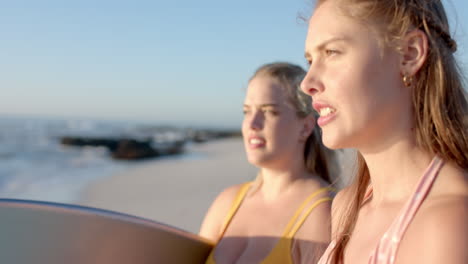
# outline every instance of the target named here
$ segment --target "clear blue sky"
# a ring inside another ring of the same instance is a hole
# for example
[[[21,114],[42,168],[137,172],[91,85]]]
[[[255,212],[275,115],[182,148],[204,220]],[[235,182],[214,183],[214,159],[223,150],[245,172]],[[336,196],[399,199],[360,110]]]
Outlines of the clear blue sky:
[[[241,108],[247,80],[256,68],[263,63],[281,60],[305,65],[303,54],[304,41],[307,28],[304,22],[298,21],[297,16],[301,12],[308,15],[312,7],[312,2],[307,0],[233,0],[229,1],[209,0],[135,0],[131,1],[109,0],[51,1],[17,0],[0,2],[0,114],[36,115],[58,117],[83,117],[87,118],[144,121],[163,123],[238,127],[242,118]],[[455,23],[452,28],[459,43],[460,61],[464,64],[468,63],[463,49],[467,42],[468,2],[464,0],[450,0],[446,6]],[[455,8],[458,12],[455,18],[452,12]]]

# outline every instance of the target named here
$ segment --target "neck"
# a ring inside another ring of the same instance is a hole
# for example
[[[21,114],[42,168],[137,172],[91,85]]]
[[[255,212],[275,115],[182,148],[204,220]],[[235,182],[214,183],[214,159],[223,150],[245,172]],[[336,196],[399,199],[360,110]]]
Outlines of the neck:
[[[383,151],[361,151],[367,165],[373,190],[373,196],[370,202],[371,206],[378,206],[385,203],[398,202],[406,201],[413,192],[416,185],[429,164],[432,158],[429,154],[416,146],[414,140],[406,140],[402,139],[396,141],[391,144],[386,146]]]
[[[265,200],[271,201],[275,200],[280,196],[287,194],[293,191],[295,185],[306,179],[312,177],[306,170],[304,165],[301,166],[291,166],[287,169],[282,170],[278,169],[262,168],[261,171],[262,183],[260,191]]]

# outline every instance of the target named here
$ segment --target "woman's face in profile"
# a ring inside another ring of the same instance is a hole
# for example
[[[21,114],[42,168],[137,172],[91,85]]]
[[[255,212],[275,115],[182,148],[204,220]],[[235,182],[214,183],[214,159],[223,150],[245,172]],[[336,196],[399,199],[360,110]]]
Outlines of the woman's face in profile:
[[[301,134],[304,121],[297,116],[296,111],[293,106],[289,103],[289,99],[283,88],[274,78],[260,75],[251,80],[249,84],[244,102],[244,118],[242,126],[242,130],[245,148],[249,162],[258,166],[283,166],[289,163],[291,159],[297,151],[301,151],[304,143],[301,139]]]
[[[338,1],[328,0],[318,6],[309,22],[309,27],[305,45],[305,55],[310,65],[308,72],[301,85],[303,91],[312,96],[314,108],[321,115],[317,122],[322,130],[322,140],[326,146],[333,149],[340,148],[372,148],[394,135],[390,135],[400,129],[401,117],[407,114],[407,90],[402,87],[399,64],[400,56],[395,50],[383,46],[379,35],[369,25],[345,15],[340,8]]]

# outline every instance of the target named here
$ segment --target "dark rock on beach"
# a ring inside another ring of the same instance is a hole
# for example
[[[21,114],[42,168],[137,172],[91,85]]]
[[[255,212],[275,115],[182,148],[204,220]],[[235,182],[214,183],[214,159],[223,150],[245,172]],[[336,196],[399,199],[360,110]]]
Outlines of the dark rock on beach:
[[[217,139],[233,137],[241,137],[241,135],[240,131],[234,130],[210,130],[206,129],[208,130],[199,130],[189,131],[187,136],[190,141],[197,143],[202,143],[213,139]]]
[[[151,146],[149,141],[144,141],[144,142],[131,139],[123,139],[118,141],[118,145],[116,150],[112,152],[112,157],[116,159],[120,159],[131,160],[149,158],[155,157],[159,156],[159,152]]]
[[[137,140],[129,138],[116,139],[108,138],[98,138],[76,137],[64,137],[59,141],[64,145],[81,147],[85,146],[104,147],[110,151],[112,158],[123,160],[136,160],[157,157],[163,155],[172,155],[182,153],[184,149],[185,141],[166,142],[166,143],[155,146],[151,140]]]
[[[139,130],[140,134],[117,136],[90,137],[82,136],[66,136],[59,138],[62,145],[81,147],[89,146],[96,147],[104,147],[109,150],[112,158],[123,160],[136,160],[168,155],[173,155],[182,153],[186,142],[202,143],[212,140],[231,137],[237,137],[241,136],[240,132],[236,130],[195,129],[179,129],[163,127],[158,127],[150,128],[142,128]]]
[[[109,151],[113,152],[117,149],[119,142],[119,140],[114,139],[98,138],[76,137],[64,137],[59,141],[64,145],[76,146],[81,147],[85,146],[102,147],[106,147]]]

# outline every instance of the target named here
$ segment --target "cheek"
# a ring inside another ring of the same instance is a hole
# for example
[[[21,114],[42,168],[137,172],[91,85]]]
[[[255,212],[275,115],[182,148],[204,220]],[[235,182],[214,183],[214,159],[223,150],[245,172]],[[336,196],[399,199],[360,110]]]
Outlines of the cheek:
[[[362,90],[363,96],[362,101],[377,112],[385,109],[390,104],[398,103],[402,98],[399,84],[399,68],[395,63],[389,60],[380,60],[379,63],[372,64],[366,69],[369,73],[366,81],[363,85]]]
[[[287,147],[285,148],[290,148],[294,147],[298,140],[300,134],[298,124],[294,121],[288,120],[284,120],[284,122],[278,122],[275,127],[274,132],[275,130],[275,137],[278,145],[281,145]]]
[[[326,74],[329,81],[336,89],[338,98],[357,98],[361,100],[379,91],[382,86],[388,85],[389,81],[388,77],[393,75],[394,68],[393,65],[389,67],[383,67],[388,66],[389,62],[381,60],[380,53],[372,52],[367,54],[356,53],[344,58],[331,67],[329,69]]]
[[[355,66],[354,67],[349,63],[342,64],[338,64],[334,67],[330,67],[325,74],[324,78],[329,81],[325,84],[329,94],[325,100],[329,100],[332,105],[340,110],[343,110],[348,108],[355,103],[352,103],[357,100],[367,93],[367,75],[364,69],[360,69]]]
[[[336,65],[335,67],[330,67],[325,76],[328,80],[327,87],[329,93],[326,99],[340,112],[342,129],[354,127],[353,128],[362,129],[368,122],[372,118],[372,114],[378,109],[378,105],[381,99],[376,97],[376,92],[380,89],[379,85],[382,85],[381,73],[379,67],[374,59],[356,56]]]

